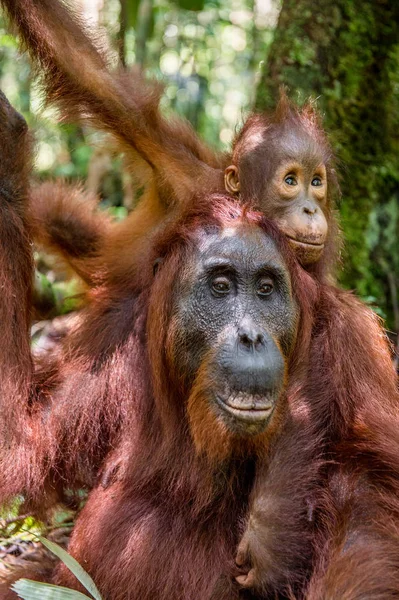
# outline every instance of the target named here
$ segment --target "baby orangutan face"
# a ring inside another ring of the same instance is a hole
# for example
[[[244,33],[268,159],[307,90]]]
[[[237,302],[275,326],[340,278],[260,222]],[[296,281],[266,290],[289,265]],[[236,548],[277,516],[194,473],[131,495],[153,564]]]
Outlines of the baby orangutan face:
[[[272,214],[274,219],[289,240],[301,264],[306,265],[316,262],[321,258],[328,233],[328,224],[324,211],[327,205],[327,185],[326,170],[324,164],[310,165],[290,160],[286,160],[278,167],[270,185],[266,210],[266,202],[262,203],[261,207],[264,212]]]
[[[284,133],[279,139],[268,140],[264,138],[258,146],[243,154],[238,161],[239,165],[230,165],[225,172],[225,187],[230,193],[239,194],[241,199],[255,205],[268,217],[274,220],[287,237],[295,252],[300,263],[304,266],[320,261],[328,235],[328,220],[327,173],[322,154],[314,140],[305,134],[300,135],[296,132]]]

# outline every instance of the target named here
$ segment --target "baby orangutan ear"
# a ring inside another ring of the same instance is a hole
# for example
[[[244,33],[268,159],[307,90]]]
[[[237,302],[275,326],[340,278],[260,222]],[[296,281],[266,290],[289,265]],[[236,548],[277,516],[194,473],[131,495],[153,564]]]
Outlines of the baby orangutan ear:
[[[225,170],[224,178],[225,188],[227,192],[234,194],[238,193],[240,190],[240,185],[239,181],[238,168],[234,165],[229,165]]]

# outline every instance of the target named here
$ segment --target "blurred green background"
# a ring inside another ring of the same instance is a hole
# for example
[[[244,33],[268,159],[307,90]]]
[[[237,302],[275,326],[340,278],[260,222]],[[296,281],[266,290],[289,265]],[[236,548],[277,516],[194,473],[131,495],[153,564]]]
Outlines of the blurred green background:
[[[163,80],[166,85],[164,107],[188,118],[202,137],[215,147],[227,149],[237,128],[251,109],[273,108],[280,83],[288,85],[292,98],[301,104],[310,94],[317,99],[339,160],[342,199],[339,209],[346,242],[340,284],[355,291],[381,315],[392,332],[399,329],[399,2],[388,0],[298,0],[133,0],[74,0],[88,19],[104,28],[115,50],[115,60],[127,65],[138,63],[151,75]],[[36,136],[36,175],[42,179],[61,176],[71,180],[84,179],[90,188],[98,190],[106,206],[121,218],[133,205],[137,196],[134,184],[123,170],[120,158],[110,155],[100,135],[79,127],[59,126],[55,112],[43,108],[38,84],[31,72],[28,60],[19,54],[16,41],[8,32],[0,12],[0,85],[13,104],[25,115]],[[41,277],[47,278],[48,270],[43,268]]]

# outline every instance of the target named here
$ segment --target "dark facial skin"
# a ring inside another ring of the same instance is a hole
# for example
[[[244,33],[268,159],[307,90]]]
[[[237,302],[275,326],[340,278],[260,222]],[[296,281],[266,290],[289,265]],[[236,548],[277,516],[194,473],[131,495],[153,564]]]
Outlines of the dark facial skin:
[[[286,363],[296,337],[297,308],[292,297],[289,273],[274,242],[257,227],[239,225],[216,233],[201,234],[197,253],[181,277],[173,320],[175,331],[173,350],[178,368],[194,381],[205,357],[207,361],[207,378],[215,384],[207,393],[213,409],[232,432],[249,435],[265,430],[284,387]]]
[[[326,217],[327,203],[327,181],[326,170],[320,150],[314,140],[305,133],[287,132],[278,139],[271,139],[265,146],[263,160],[261,152],[256,152],[251,160],[265,163],[258,165],[258,176],[263,178],[263,184],[257,201],[260,208],[265,215],[276,221],[289,240],[301,264],[305,266],[318,261],[322,256],[328,233],[328,225]],[[235,193],[240,192],[240,178],[245,179],[240,171],[244,166],[239,167],[232,165],[226,169],[225,180],[226,190]],[[244,188],[241,195],[245,196]]]

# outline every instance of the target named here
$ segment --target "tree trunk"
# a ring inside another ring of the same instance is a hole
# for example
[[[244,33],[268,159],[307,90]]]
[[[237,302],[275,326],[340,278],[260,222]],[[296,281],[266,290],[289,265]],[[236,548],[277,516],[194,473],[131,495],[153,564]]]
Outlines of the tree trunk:
[[[136,63],[141,67],[143,67],[145,63],[146,53],[146,45],[150,34],[153,11],[153,0],[141,0],[139,5],[137,22],[136,37]]]
[[[128,13],[127,0],[119,0],[120,5],[119,28],[117,37],[118,53],[120,62],[123,67],[127,66],[126,65],[126,46],[125,39],[127,28],[128,17]]]

